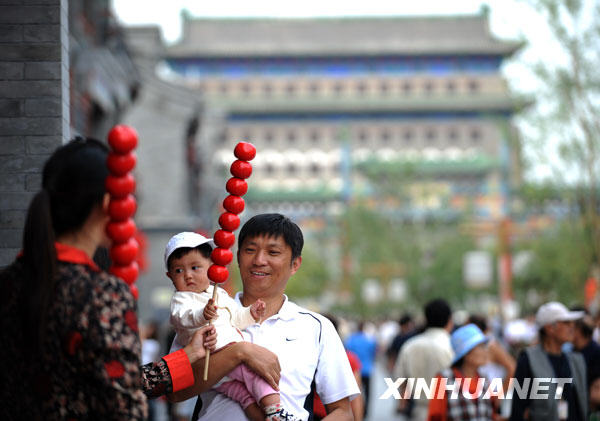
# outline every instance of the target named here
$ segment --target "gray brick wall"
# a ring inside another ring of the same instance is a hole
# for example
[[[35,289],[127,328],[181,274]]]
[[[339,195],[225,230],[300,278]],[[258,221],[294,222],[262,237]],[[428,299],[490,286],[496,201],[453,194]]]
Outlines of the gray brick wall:
[[[7,265],[13,260],[21,246],[22,231],[28,205],[32,197],[39,189],[43,164],[51,152],[69,138],[68,0],[0,0],[0,267]]]

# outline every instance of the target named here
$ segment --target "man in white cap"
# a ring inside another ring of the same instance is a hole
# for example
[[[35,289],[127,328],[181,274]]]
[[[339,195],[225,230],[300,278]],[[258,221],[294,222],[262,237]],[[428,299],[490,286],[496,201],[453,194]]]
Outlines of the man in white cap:
[[[523,421],[528,411],[530,420],[557,421],[561,420],[576,421],[587,421],[587,394],[585,362],[580,354],[562,351],[562,345],[573,340],[574,334],[574,321],[584,316],[583,312],[570,311],[562,304],[558,302],[550,302],[541,306],[536,313],[536,323],[539,329],[539,343],[525,349],[519,356],[515,373],[515,379],[521,387],[525,384],[524,379],[530,378],[530,384],[534,384],[534,378],[545,379],[546,383],[540,383],[549,387],[545,389],[539,389],[538,393],[548,393],[548,399],[521,399],[517,393],[513,394],[510,421]],[[548,381],[552,378],[572,379],[572,382],[566,383],[561,394],[557,387],[560,383]],[[560,399],[555,399],[557,395],[561,395]]]

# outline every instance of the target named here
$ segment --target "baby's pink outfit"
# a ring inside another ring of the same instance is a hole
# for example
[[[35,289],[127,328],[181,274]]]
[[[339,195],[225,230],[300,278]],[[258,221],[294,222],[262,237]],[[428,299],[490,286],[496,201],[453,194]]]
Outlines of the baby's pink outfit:
[[[251,404],[255,402],[259,402],[265,396],[280,393],[275,390],[261,377],[252,371],[243,364],[238,364],[227,376],[233,380],[227,381],[218,386],[215,390],[240,403],[244,410]]]

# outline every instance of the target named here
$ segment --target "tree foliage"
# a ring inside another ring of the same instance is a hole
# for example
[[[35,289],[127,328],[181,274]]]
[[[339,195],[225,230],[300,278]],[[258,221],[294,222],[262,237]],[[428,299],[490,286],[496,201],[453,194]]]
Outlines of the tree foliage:
[[[551,60],[547,57],[535,65],[534,71],[544,87],[538,94],[538,105],[530,120],[539,133],[542,140],[543,154],[548,154],[553,143],[558,143],[558,159],[555,163],[555,184],[575,186],[575,198],[577,214],[573,216],[583,224],[581,238],[592,250],[589,264],[598,263],[600,254],[600,227],[598,191],[600,132],[600,74],[598,70],[600,64],[600,1],[593,0],[526,0],[544,15],[557,47],[555,56]]]
[[[513,284],[519,301],[526,306],[535,306],[549,300],[558,300],[572,305],[576,304],[581,305],[583,301],[584,282],[587,278],[589,269],[589,263],[592,257],[592,251],[585,240],[585,234],[580,224],[567,221],[536,237],[519,245],[519,248],[532,251],[533,259],[523,274],[515,277]],[[528,302],[527,293],[533,291],[539,298],[539,302],[535,303]]]
[[[348,256],[350,263],[345,273],[346,281],[352,289],[355,299],[353,307],[363,315],[375,315],[407,308],[418,309],[428,300],[438,297],[443,297],[454,303],[462,302],[469,290],[464,286],[462,265],[464,252],[476,249],[474,241],[462,232],[458,221],[451,222],[431,220],[415,222],[401,220],[393,213],[385,214],[380,206],[370,206],[366,203],[356,203],[347,209],[342,218],[341,225],[343,232],[344,253]],[[394,303],[386,293],[377,305],[370,305],[363,300],[362,287],[366,279],[377,279],[385,291],[393,279],[401,279],[405,281],[408,290],[406,300],[400,303]]]
[[[285,293],[293,299],[299,299],[309,297],[317,297],[327,289],[331,282],[331,274],[329,270],[330,266],[324,254],[320,253],[321,247],[317,244],[306,243],[302,255],[301,270],[297,271],[288,282]]]

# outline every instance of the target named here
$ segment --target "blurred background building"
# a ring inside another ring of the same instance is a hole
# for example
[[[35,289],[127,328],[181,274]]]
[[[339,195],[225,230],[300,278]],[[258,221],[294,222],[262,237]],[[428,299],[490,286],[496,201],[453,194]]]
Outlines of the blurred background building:
[[[137,182],[138,213],[135,217],[147,248],[141,262],[145,271],[140,280],[140,309],[143,317],[166,305],[170,292],[159,255],[170,234],[187,229],[214,231],[234,145],[241,140],[252,141],[258,148],[245,215],[272,210],[288,214],[305,226],[308,237],[321,230],[339,237],[339,230],[330,227],[348,204],[362,201],[396,221],[456,220],[467,211],[480,221],[495,221],[505,215],[510,188],[520,182],[519,144],[510,120],[516,106],[499,71],[502,61],[520,48],[518,43],[497,40],[490,34],[486,14],[452,17],[308,19],[195,19],[185,14],[182,40],[166,47],[157,27],[120,28],[113,14],[110,1],[58,2],[3,6],[17,24],[6,26],[4,42],[16,52],[3,63],[5,84],[11,84],[20,114],[6,104],[3,138],[6,181],[3,196],[3,265],[17,253],[28,200],[38,187],[40,166],[54,148],[76,134],[105,139],[109,128],[122,121],[139,131]],[[38,128],[45,112],[57,121],[50,133],[18,129],[35,121]],[[347,253],[336,239],[331,241],[324,252],[339,262]],[[23,90],[22,84],[56,85],[50,90]],[[40,52],[55,45],[54,63]]]
[[[215,142],[215,172],[226,175],[234,145],[241,140],[252,141],[259,150],[247,199],[253,211],[277,210],[298,218],[321,216],[356,196],[376,197],[383,178],[411,179],[404,187],[403,202],[387,202],[385,211],[398,214],[403,218],[456,218],[471,208],[477,218],[494,221],[505,215],[509,190],[520,182],[520,147],[511,119],[516,107],[499,69],[503,61],[519,48],[519,43],[497,40],[490,34],[486,14],[474,16],[411,18],[271,19],[194,19],[184,14],[182,40],[165,50],[166,63],[180,84],[203,93],[207,106],[223,109],[226,123]]]
[[[136,173],[138,208],[136,219],[146,251],[140,260],[144,270],[139,281],[141,317],[145,319],[166,308],[172,289],[165,276],[161,253],[169,236],[184,229],[214,233],[235,144],[243,139],[256,144],[258,152],[242,219],[257,212],[280,211],[299,221],[308,239],[302,271],[290,281],[289,293],[326,308],[339,305],[362,314],[378,314],[417,304],[443,291],[453,300],[478,304],[485,293],[489,302],[513,298],[510,287],[512,273],[520,272],[517,300],[534,304],[557,295],[579,296],[587,279],[591,298],[597,289],[592,263],[597,260],[596,200],[593,162],[576,162],[576,168],[590,168],[590,183],[542,186],[523,179],[522,142],[513,118],[529,100],[516,99],[503,75],[502,68],[525,43],[500,39],[490,33],[487,7],[478,14],[410,17],[296,18],[195,18],[184,11],[182,37],[174,44],[165,43],[158,26],[120,27],[108,1],[12,0],[0,6],[0,41],[4,54],[0,63],[0,84],[4,94],[0,102],[0,266],[9,263],[18,252],[27,205],[39,185],[42,164],[55,147],[77,134],[105,139],[109,129],[118,122],[132,125],[140,135]],[[554,135],[571,126],[558,119],[548,120],[562,123]],[[568,140],[585,129],[564,133]],[[575,115],[563,104],[564,116]],[[549,98],[558,100],[563,88]]]
[[[203,99],[194,128],[193,155],[185,158],[183,137],[174,132],[175,142],[163,139],[165,129],[176,127],[167,109],[148,114],[148,107],[156,109],[161,100],[145,102],[124,120],[138,129],[148,146],[140,146],[141,165],[148,166],[139,185],[144,201],[138,219],[151,237],[150,243],[163,244],[176,229],[172,222],[190,202],[198,223],[194,228],[212,232],[222,197],[234,146],[241,140],[253,142],[258,149],[244,215],[275,211],[290,215],[311,232],[326,231],[339,238],[341,231],[330,226],[348,204],[362,202],[399,224],[431,220],[455,223],[470,215],[471,228],[495,242],[495,225],[508,214],[510,194],[521,182],[520,141],[511,120],[517,106],[500,71],[503,61],[519,49],[520,43],[495,39],[489,32],[487,15],[411,18],[275,19],[195,19],[184,13],[182,40],[165,48],[152,27],[129,28],[128,37],[138,64],[142,55],[154,54],[154,61],[144,66],[150,91],[155,83],[167,83],[187,93],[173,96],[170,89],[161,89],[160,94],[174,104],[192,95]],[[164,269],[153,264],[141,283],[156,285],[153,308],[169,295],[161,276]],[[339,263],[348,252],[341,242],[328,239],[322,252]],[[189,180],[186,199],[168,199]],[[388,278],[405,276],[405,271],[388,271]],[[343,268],[331,277],[348,277]],[[352,289],[348,281],[341,280],[341,289]],[[187,116],[186,112],[175,111],[172,115]],[[141,53],[141,44],[152,47]],[[159,255],[159,246],[150,253]]]

